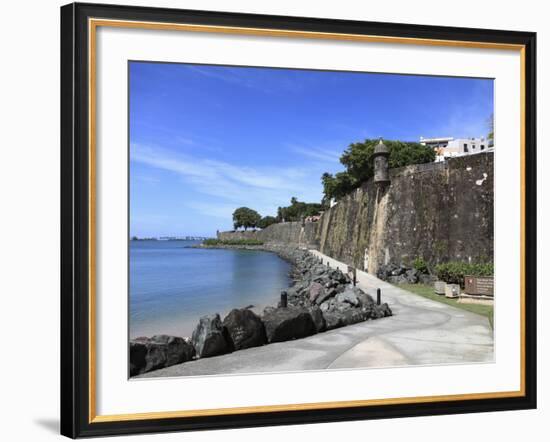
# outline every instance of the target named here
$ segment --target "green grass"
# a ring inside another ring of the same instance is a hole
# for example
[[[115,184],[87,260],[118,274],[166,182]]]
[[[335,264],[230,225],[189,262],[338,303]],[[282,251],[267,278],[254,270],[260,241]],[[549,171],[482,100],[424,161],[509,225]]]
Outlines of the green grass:
[[[493,313],[494,307],[489,305],[467,304],[458,303],[456,299],[447,298],[443,295],[435,295],[433,286],[421,284],[399,284],[398,287],[411,292],[432,300],[443,303],[468,311],[487,317],[493,329]]]
[[[260,246],[264,244],[263,241],[252,239],[242,239],[224,240],[212,239],[208,239],[203,241],[203,245],[208,246]]]

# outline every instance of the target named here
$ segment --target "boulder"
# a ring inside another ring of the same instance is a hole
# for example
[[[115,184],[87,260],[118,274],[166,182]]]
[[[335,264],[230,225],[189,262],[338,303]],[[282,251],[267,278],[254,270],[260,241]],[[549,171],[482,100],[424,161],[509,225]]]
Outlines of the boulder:
[[[192,334],[192,342],[195,348],[198,358],[210,357],[227,353],[232,351],[232,348],[227,336],[227,332],[223,326],[219,314],[214,314],[201,317],[198,324]]]
[[[404,269],[400,268],[402,267],[398,267],[394,269],[390,272],[391,277],[392,276],[398,276],[404,273]]]
[[[323,313],[330,311],[333,309],[333,304],[330,299],[320,304],[320,308]]]
[[[190,342],[180,337],[165,335],[156,335],[151,338],[152,343],[165,345],[164,349],[166,358],[165,367],[185,362],[191,360],[195,355],[195,349]]]
[[[418,280],[419,271],[415,269],[410,269],[405,272],[405,276],[408,283],[415,284],[419,281]]]
[[[141,342],[132,340],[129,345],[130,374],[130,376],[134,376],[144,372],[144,367],[146,366],[146,362],[147,348],[145,344]]]
[[[232,343],[234,349],[237,350],[264,345],[267,341],[264,326],[260,318],[253,311],[245,309],[234,309],[223,319],[223,324]]]
[[[337,295],[338,293],[338,289],[336,288],[332,288],[325,290],[319,294],[315,300],[315,304],[320,305],[327,300]]]
[[[388,278],[388,282],[392,284],[397,284],[397,285],[401,284],[405,284],[408,283],[407,277],[405,275],[401,274],[397,276],[391,276]]]
[[[326,322],[326,330],[330,330],[338,328],[344,326],[345,324],[343,320],[342,314],[338,312],[324,312],[323,315]]]
[[[375,303],[373,298],[358,287],[353,287],[353,291],[359,302],[361,307],[364,308],[371,308]]]
[[[132,376],[165,367],[167,359],[166,354],[166,345],[164,344],[152,342],[149,338],[141,337],[130,341],[130,375]]]
[[[322,312],[319,306],[313,306],[308,309],[309,312],[314,322],[317,333],[318,333],[322,332],[326,330],[326,322]]]
[[[325,289],[324,288],[319,282],[314,282],[310,285],[309,290],[309,298],[310,302],[314,303],[317,298],[322,294],[324,294]]]
[[[389,316],[392,316],[392,312],[388,304],[384,303],[379,306],[378,305],[374,305],[373,307],[370,311],[370,317],[373,319],[377,319]]]
[[[353,290],[354,289],[348,288],[343,292],[336,295],[335,299],[337,303],[341,304],[345,303],[351,305],[349,306],[355,307],[360,306],[360,302],[357,296]]]
[[[342,321],[346,325],[350,325],[365,321],[369,319],[371,315],[370,311],[366,311],[359,309],[351,309],[341,313]]]
[[[287,308],[279,308],[264,312],[262,319],[264,324],[268,342],[279,342],[302,338],[316,333],[316,326],[310,313],[306,308],[300,307],[290,306]]]

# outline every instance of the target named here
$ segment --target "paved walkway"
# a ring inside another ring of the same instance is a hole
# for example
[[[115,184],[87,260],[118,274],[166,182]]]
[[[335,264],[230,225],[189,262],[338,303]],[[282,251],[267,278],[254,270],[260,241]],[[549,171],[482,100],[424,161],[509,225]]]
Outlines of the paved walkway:
[[[382,290],[382,302],[388,302],[395,316],[361,323],[325,332],[307,338],[243,350],[231,354],[188,362],[141,375],[140,377],[176,376],[311,370],[335,368],[383,367],[407,365],[422,365],[485,362],[493,362],[493,333],[488,321],[485,317],[419,296],[382,281],[372,275],[358,270],[357,275],[358,286],[375,297],[377,287]],[[311,251],[333,267],[347,269],[346,265],[315,251]]]

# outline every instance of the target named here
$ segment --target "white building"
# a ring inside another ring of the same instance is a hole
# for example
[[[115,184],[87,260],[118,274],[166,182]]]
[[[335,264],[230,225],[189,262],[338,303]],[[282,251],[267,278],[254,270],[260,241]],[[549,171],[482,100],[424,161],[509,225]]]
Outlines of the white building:
[[[451,137],[429,138],[420,137],[420,144],[431,147],[436,151],[436,162],[445,160],[446,158],[473,154],[494,149],[492,141],[484,137],[476,138],[462,138],[456,139]]]

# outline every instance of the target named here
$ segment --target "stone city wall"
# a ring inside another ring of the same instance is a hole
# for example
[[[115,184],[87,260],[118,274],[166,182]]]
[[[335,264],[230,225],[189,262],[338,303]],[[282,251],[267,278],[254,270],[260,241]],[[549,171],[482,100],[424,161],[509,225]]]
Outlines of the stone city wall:
[[[390,170],[391,185],[380,189],[370,180],[365,183],[324,213],[319,222],[294,222],[274,224],[263,230],[244,232],[219,232],[219,239],[254,238],[269,243],[291,244],[318,249],[324,254],[374,274],[380,265],[392,263],[410,265],[415,258],[422,257],[430,266],[451,260],[470,262],[493,260],[493,170],[494,152],[487,152],[478,154],[448,159],[444,162],[415,165]]]

